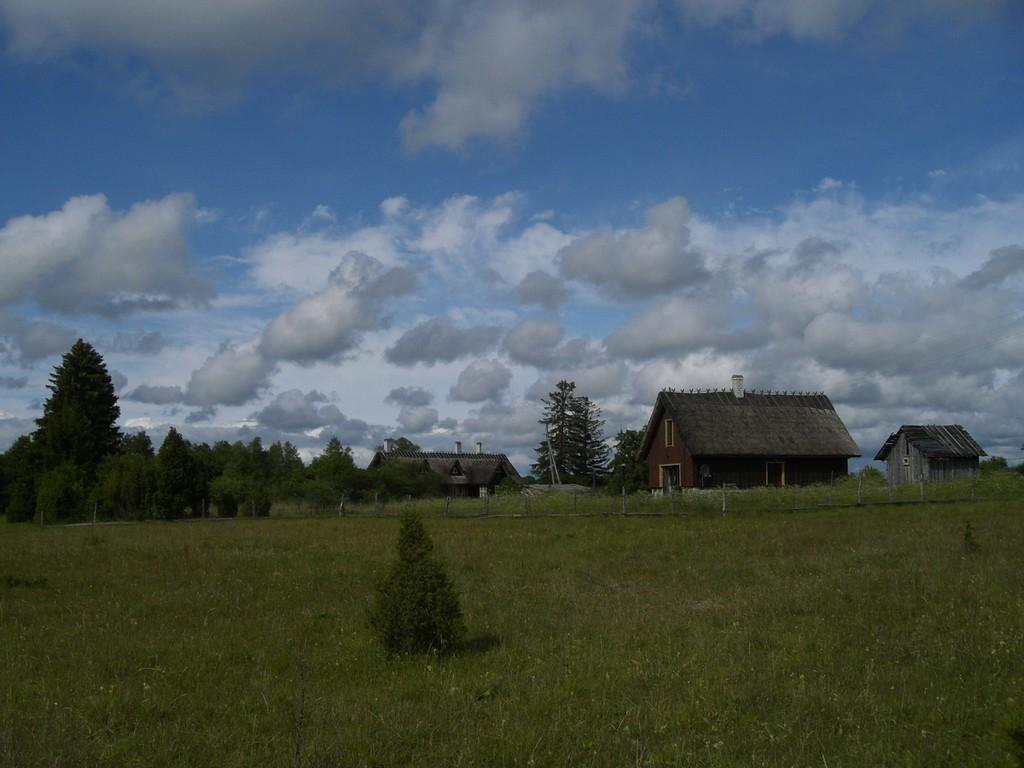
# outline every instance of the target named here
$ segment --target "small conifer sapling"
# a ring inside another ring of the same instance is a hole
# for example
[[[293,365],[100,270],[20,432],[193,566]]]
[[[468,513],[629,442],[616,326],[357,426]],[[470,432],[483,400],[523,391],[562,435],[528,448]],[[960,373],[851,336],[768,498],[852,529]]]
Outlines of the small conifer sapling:
[[[434,557],[432,543],[418,515],[410,512],[402,517],[398,546],[398,559],[380,586],[370,613],[370,622],[388,653],[449,653],[457,649],[465,637],[463,616],[457,595],[440,561]]]

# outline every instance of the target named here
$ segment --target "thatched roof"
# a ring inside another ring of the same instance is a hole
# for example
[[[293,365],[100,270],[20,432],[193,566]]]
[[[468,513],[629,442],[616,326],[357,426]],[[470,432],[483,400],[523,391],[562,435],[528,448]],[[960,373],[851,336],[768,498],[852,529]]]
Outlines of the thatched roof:
[[[897,443],[901,433],[905,435],[908,442],[927,458],[968,458],[988,455],[961,425],[953,425],[903,425],[887,439],[875,456],[875,460],[885,460]]]
[[[397,461],[426,468],[446,478],[447,482],[454,485],[493,485],[505,477],[517,478],[521,476],[504,453],[464,453],[397,450],[389,452],[378,451],[370,462],[370,468],[375,467],[387,462]]]
[[[692,456],[853,457],[860,455],[858,447],[849,434],[828,397],[820,393],[786,393],[749,391],[738,398],[730,389],[695,392],[663,391],[659,394],[641,445],[640,458],[646,457],[663,413],[674,420],[676,432]]]

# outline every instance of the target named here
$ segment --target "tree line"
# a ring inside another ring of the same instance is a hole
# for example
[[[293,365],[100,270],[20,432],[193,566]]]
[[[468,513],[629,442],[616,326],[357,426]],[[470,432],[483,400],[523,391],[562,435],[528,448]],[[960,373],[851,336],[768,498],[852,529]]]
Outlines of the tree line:
[[[244,442],[192,443],[172,426],[157,449],[146,431],[122,432],[116,425],[121,412],[111,378],[100,353],[80,338],[53,369],[47,387],[49,393],[32,434],[19,437],[0,458],[0,506],[9,521],[131,520],[243,515],[266,516],[275,502],[294,503],[315,510],[336,509],[341,503],[443,495],[446,480],[429,470],[413,471],[396,461],[371,469],[356,468],[351,450],[333,436],[320,454],[305,464],[291,441],[275,442],[265,447],[258,436]],[[646,488],[646,469],[635,459],[643,432],[625,429],[617,435],[614,453],[605,442],[600,408],[586,396],[577,395],[575,383],[562,380],[546,400],[542,420],[546,436],[537,449],[537,461],[532,467],[538,482],[571,482],[631,492]],[[418,449],[409,439],[398,438],[401,448]]]
[[[70,521],[96,518],[107,520],[171,519],[205,516],[269,515],[273,502],[293,502],[317,509],[334,509],[342,502],[440,494],[443,482],[437,474],[404,471],[393,464],[366,471],[355,466],[351,450],[334,437],[308,465],[303,462],[295,445],[287,441],[264,446],[259,436],[246,443],[221,441],[212,445],[189,442],[172,426],[157,450],[145,431],[122,433],[116,424],[121,412],[110,376],[99,352],[80,338],[54,369],[47,386],[49,393],[32,435],[20,436],[0,458],[0,506],[9,521]]]

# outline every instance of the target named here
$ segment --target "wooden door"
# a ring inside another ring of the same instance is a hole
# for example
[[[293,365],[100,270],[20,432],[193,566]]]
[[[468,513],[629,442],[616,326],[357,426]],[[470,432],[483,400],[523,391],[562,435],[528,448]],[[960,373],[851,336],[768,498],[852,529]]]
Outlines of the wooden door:
[[[784,462],[778,461],[768,461],[765,466],[765,471],[766,485],[770,486],[781,487],[785,486],[785,467]]]

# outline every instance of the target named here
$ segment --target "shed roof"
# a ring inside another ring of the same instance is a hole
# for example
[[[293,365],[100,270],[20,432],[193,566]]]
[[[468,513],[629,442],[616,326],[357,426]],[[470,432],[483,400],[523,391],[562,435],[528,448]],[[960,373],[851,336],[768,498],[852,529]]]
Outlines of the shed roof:
[[[885,460],[897,442],[901,433],[905,435],[908,442],[927,458],[968,458],[988,455],[961,425],[953,425],[903,425],[886,440],[875,456],[875,460]]]
[[[419,464],[445,477],[450,484],[463,485],[489,485],[506,476],[521,477],[505,453],[465,453],[401,450],[388,452],[379,451],[370,462],[371,467],[378,466],[384,462],[399,461],[411,464]]]
[[[677,432],[692,456],[804,456],[856,457],[860,455],[858,447],[849,434],[828,397],[821,393],[788,393],[749,391],[739,398],[730,389],[693,392],[666,390],[659,394],[641,445],[640,456],[646,456],[660,420],[662,410],[674,421]]]

